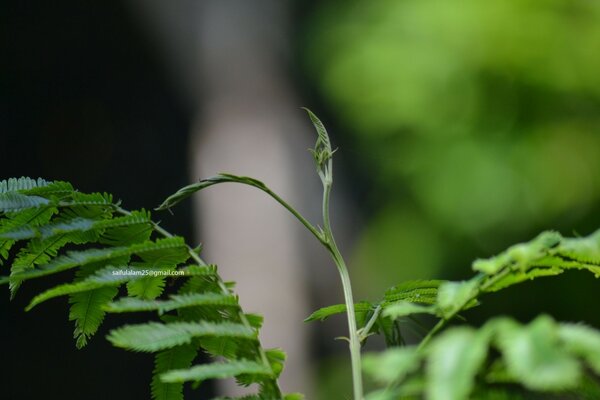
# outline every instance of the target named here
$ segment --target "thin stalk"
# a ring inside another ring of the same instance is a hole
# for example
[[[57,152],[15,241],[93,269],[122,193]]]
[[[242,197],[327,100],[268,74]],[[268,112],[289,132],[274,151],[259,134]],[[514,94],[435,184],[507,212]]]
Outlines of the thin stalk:
[[[361,358],[361,349],[360,340],[358,335],[351,282],[347,267],[333,236],[329,214],[329,201],[332,183],[332,169],[330,163],[327,175],[322,179],[324,188],[323,197],[323,213],[324,235],[327,243],[326,245],[331,254],[339,272],[343,288],[345,304],[346,305],[349,335],[349,347],[351,359],[354,399],[359,400],[363,400],[363,394]]]
[[[361,343],[368,337],[373,326],[376,322],[380,315],[382,310],[381,304],[379,304],[375,309],[372,316],[371,317],[365,326],[360,332],[359,337],[359,339]]]

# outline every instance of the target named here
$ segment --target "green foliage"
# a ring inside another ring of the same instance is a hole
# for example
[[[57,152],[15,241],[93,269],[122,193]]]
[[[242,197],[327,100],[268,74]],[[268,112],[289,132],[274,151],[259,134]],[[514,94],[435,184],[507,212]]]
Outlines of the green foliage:
[[[375,392],[367,399],[396,398],[407,395],[423,395],[426,400],[451,400],[468,399],[476,387],[481,394],[484,387],[490,387],[490,394],[494,392],[493,385],[521,385],[527,390],[551,394],[572,392],[586,384],[585,375],[589,369],[598,372],[596,363],[600,350],[600,333],[582,325],[557,323],[548,316],[540,316],[529,324],[522,325],[509,318],[497,318],[491,320],[479,329],[464,327],[451,328],[434,338],[426,348],[419,349],[415,346],[391,349],[379,354],[366,355],[365,371],[381,383],[389,385],[384,398],[382,392]],[[501,398],[491,396],[486,398]]]
[[[111,303],[106,306],[107,311],[115,313],[141,311],[151,311],[156,310],[160,314],[170,311],[187,307],[206,306],[217,306],[221,307],[232,306],[238,306],[237,298],[231,295],[226,295],[218,293],[186,293],[179,295],[172,295],[166,300],[146,300],[128,297],[123,298],[116,302]]]
[[[196,355],[196,350],[194,346],[188,345],[174,347],[160,352],[155,355],[155,366],[153,372],[153,377],[151,385],[152,393],[152,398],[156,400],[183,400],[183,395],[182,391],[183,387],[183,382],[165,383],[161,378],[162,375],[171,371],[190,368],[192,362]]]
[[[69,295],[69,319],[75,322],[76,347],[83,348],[98,330],[107,313],[149,312],[155,315],[148,322],[114,328],[106,337],[114,346],[132,351],[156,353],[151,389],[154,400],[181,400],[185,382],[198,384],[208,379],[234,378],[242,386],[258,385],[258,393],[240,398],[266,400],[301,400],[300,394],[283,395],[276,382],[283,369],[286,354],[278,349],[263,349],[257,335],[263,321],[261,316],[244,313],[231,289],[234,283],[222,281],[215,266],[207,265],[182,239],[163,230],[145,210],[127,212],[107,194],[81,194],[66,183],[22,178],[0,182],[0,259],[9,260],[10,274],[0,278],[0,284],[9,284],[12,296],[26,281],[57,274],[68,280],[35,296],[27,307],[27,311],[52,298]],[[600,278],[600,229],[587,237],[565,238],[556,232],[544,232],[531,241],[515,245],[495,257],[477,260],[472,265],[476,275],[467,281],[409,280],[387,290],[379,301],[354,303],[348,271],[333,236],[329,218],[329,196],[333,179],[331,143],[322,122],[307,109],[319,137],[312,152],[323,187],[323,228],[313,225],[263,183],[252,178],[223,174],[180,189],[158,208],[168,209],[199,190],[220,183],[242,183],[264,191],[292,213],[320,242],[332,256],[341,278],[346,303],[318,309],[305,320],[322,320],[344,312],[348,320],[354,400],[391,400],[400,398],[442,400],[527,398],[532,393],[553,396],[577,394],[593,400],[600,392],[600,332],[582,325],[559,323],[544,315],[525,325],[505,317],[492,319],[479,329],[464,326],[445,329],[448,323],[479,303],[481,297],[528,280],[558,275],[567,270],[585,270]],[[389,350],[365,356],[364,369],[382,389],[363,397],[360,347],[372,334],[383,334]],[[402,323],[418,314],[431,314],[439,320],[417,346],[405,346]],[[192,365],[200,351],[213,357],[212,363]],[[167,279],[181,280],[172,293],[164,293]]]
[[[198,191],[217,184],[226,183],[240,183],[252,186],[265,191],[267,185],[253,178],[237,176],[229,174],[222,173],[217,176],[201,180],[197,183],[186,186],[180,189],[175,193],[167,198],[156,210],[164,210],[169,209]]]
[[[189,344],[193,338],[207,336],[230,337],[249,339],[249,340],[256,339],[256,334],[254,330],[242,324],[232,323],[215,323],[203,321],[197,322],[175,322],[164,324],[163,323],[151,322],[145,324],[131,325],[127,325],[111,331],[107,338],[114,346],[136,351],[147,352],[154,352],[185,344]]]
[[[418,347],[391,349],[382,354],[369,356],[364,369],[377,380],[392,386],[396,389],[371,393],[369,399],[384,399],[419,394],[430,400],[467,399],[476,387],[483,394],[482,387],[490,383],[519,384],[529,391],[551,392],[572,391],[582,385],[586,368],[599,375],[600,332],[582,325],[558,324],[548,317],[539,317],[529,325],[523,326],[508,318],[493,319],[478,330],[465,327],[452,328],[435,337],[453,317],[477,303],[479,297],[531,279],[557,275],[568,269],[586,270],[598,276],[600,261],[600,230],[585,238],[564,238],[555,232],[544,232],[529,242],[515,245],[495,257],[474,261],[473,270],[480,273],[468,281],[440,283],[437,298],[433,305],[416,307],[412,302],[393,303],[385,312],[392,318],[401,317],[413,311],[434,313],[441,319]],[[497,350],[501,356],[495,360],[489,349]]]
[[[238,361],[234,362],[209,364],[196,366],[189,369],[179,370],[173,370],[161,375],[161,380],[168,383],[194,381],[202,381],[207,379],[237,377],[241,375],[262,375],[269,376],[271,373],[270,369],[265,368],[264,364],[250,361]]]
[[[58,285],[47,289],[33,298],[26,309],[31,309],[52,298],[68,295],[70,304],[69,319],[75,323],[74,335],[77,348],[84,347],[99,329],[107,313],[148,312],[157,314],[162,320],[120,327],[111,331],[106,338],[116,346],[130,350],[156,353],[151,389],[153,400],[182,400],[183,380],[172,376],[193,377],[197,382],[206,378],[237,376],[242,385],[259,384],[259,399],[283,399],[277,382],[285,357],[280,351],[262,349],[257,334],[263,319],[259,316],[243,313],[236,297],[218,275],[215,266],[204,264],[195,250],[186,245],[182,238],[171,235],[151,220],[150,213],[144,210],[130,212],[123,209],[107,194],[96,193],[86,194],[75,191],[68,183],[22,178],[0,181],[0,260],[9,260],[10,273],[0,277],[0,283],[9,283],[13,296],[19,286],[30,280],[57,274],[64,280]],[[191,366],[199,351],[225,357],[225,362],[200,366]],[[179,291],[162,298],[167,279],[180,280]],[[126,296],[120,289],[127,287]],[[200,370],[205,378],[199,378]]]

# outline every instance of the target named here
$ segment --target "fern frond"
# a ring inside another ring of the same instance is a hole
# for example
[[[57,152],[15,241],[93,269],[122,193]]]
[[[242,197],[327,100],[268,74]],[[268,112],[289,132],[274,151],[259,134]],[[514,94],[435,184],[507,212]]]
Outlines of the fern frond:
[[[184,262],[189,258],[188,250],[182,251],[176,248],[175,249],[145,252],[139,255],[143,262],[138,264],[136,263],[131,265],[151,270],[170,271],[174,270],[176,266]],[[166,276],[158,274],[154,276],[146,276],[141,279],[129,282],[127,285],[128,292],[130,296],[137,297],[144,299],[154,299],[161,295],[164,289],[166,280]]]
[[[140,279],[139,275],[125,275],[120,272],[127,267],[120,267],[109,266],[101,269],[81,280],[76,282],[59,285],[44,292],[34,297],[26,308],[26,312],[30,310],[41,303],[53,298],[92,290],[107,287],[117,287],[126,282],[131,280]]]
[[[471,397],[476,384],[486,386],[490,383],[505,382],[538,392],[549,393],[580,388],[584,381],[584,372],[588,367],[597,372],[600,359],[600,332],[584,326],[557,323],[547,316],[540,316],[525,326],[509,318],[496,318],[489,321],[481,328],[459,327],[450,328],[436,337],[424,348],[413,347],[393,348],[377,354],[365,355],[364,370],[379,382],[388,386],[386,392],[393,395],[390,399],[400,398],[400,393],[413,385],[411,395],[419,398],[424,397],[430,400],[463,400]],[[479,379],[484,369],[490,370],[490,363],[497,370],[494,375],[502,374],[502,379],[493,378],[489,371],[483,381]]]
[[[55,235],[47,238],[36,238],[30,241],[19,253],[12,264],[11,271],[11,277],[15,276],[34,269],[36,265],[43,265],[49,263],[53,258],[57,256],[59,250],[68,243],[83,244],[97,240],[97,234],[94,232],[71,232],[73,233]],[[22,281],[15,279],[10,283],[11,295],[14,296]]]
[[[114,346],[136,351],[147,352],[154,352],[185,344],[189,344],[193,338],[209,336],[232,337],[244,339],[255,340],[257,336],[255,331],[245,326],[240,324],[226,322],[220,323],[214,323],[203,321],[197,322],[176,322],[165,324],[153,322],[135,325],[126,325],[120,328],[115,329],[110,332],[107,338]]]
[[[166,210],[171,208],[183,200],[189,197],[193,194],[208,187],[218,184],[225,183],[240,183],[255,187],[261,190],[265,191],[269,190],[264,183],[254,178],[243,176],[238,176],[231,174],[221,173],[213,177],[201,180],[198,182],[184,187],[180,189],[175,193],[167,198],[156,210]]]
[[[46,224],[52,217],[58,211],[56,207],[40,207],[38,208],[25,210],[20,212],[7,214],[0,221],[0,265],[3,259],[8,259],[10,250],[16,241],[21,239],[18,234],[27,234],[28,230],[33,229],[32,227],[36,227]],[[12,236],[9,232],[13,232]]]
[[[463,327],[452,330],[438,339],[430,348],[426,372],[429,381],[426,387],[426,398],[433,400],[456,400],[468,398],[475,385],[475,376],[482,365],[487,355],[488,339],[483,335],[478,335],[473,329]]]
[[[495,292],[504,289],[513,285],[531,280],[542,277],[554,276],[562,274],[565,270],[555,267],[548,268],[535,268],[531,269],[526,272],[519,271],[515,271],[509,275],[496,280],[493,284],[486,288],[486,292]]]
[[[130,212],[122,209],[108,193],[85,194],[75,191],[69,183],[24,179],[0,182],[0,259],[12,259],[10,277],[0,277],[0,284],[9,283],[13,290],[24,281],[75,269],[75,280],[48,289],[34,297],[25,309],[29,310],[43,302],[59,296],[69,296],[69,319],[75,322],[74,336],[78,348],[82,348],[97,331],[109,309],[114,312],[137,311],[158,311],[163,321],[136,325],[127,325],[111,331],[107,337],[116,346],[137,351],[162,352],[157,355],[152,390],[154,399],[181,399],[181,383],[163,383],[157,378],[160,374],[189,367],[199,348],[210,354],[225,356],[232,364],[243,360],[261,367],[238,376],[240,383],[259,383],[261,399],[282,399],[276,380],[283,367],[284,354],[278,350],[263,350],[258,339],[258,330],[262,322],[261,317],[243,312],[231,290],[233,286],[220,278],[214,265],[206,265],[198,256],[198,252],[188,247],[181,238],[172,236],[150,220],[150,214],[143,210]],[[165,289],[166,277],[157,272],[176,270],[182,271],[184,283],[176,294],[160,300],[155,300]],[[210,184],[241,181],[259,187],[266,188],[261,182],[248,178],[224,174]],[[128,297],[113,302],[122,284],[127,284]],[[64,251],[67,245],[80,249],[92,243],[97,247],[76,251]],[[17,255],[10,253],[17,241],[21,241]],[[166,239],[149,240],[153,232]],[[191,256],[193,265],[184,265]],[[141,274],[124,272],[124,268]]]
[[[71,305],[69,316],[69,320],[75,322],[74,336],[77,348],[81,348],[85,346],[89,338],[96,333],[105,316],[104,305],[111,301],[118,293],[118,288],[111,286],[99,287],[101,288],[75,293],[70,295],[69,302]]]
[[[132,297],[144,300],[152,300],[158,298],[163,293],[166,283],[166,276],[158,276],[145,276],[138,280],[132,281],[127,283],[127,287],[128,295]],[[172,271],[175,267],[165,268],[160,268],[161,271]],[[135,265],[139,267],[139,264]]]
[[[330,316],[346,312],[347,308],[345,304],[338,304],[336,305],[328,306],[317,310],[307,317],[304,321],[307,322],[318,320],[322,321],[330,317]],[[376,307],[374,305],[366,301],[355,303],[355,312],[366,312],[374,309]]]
[[[468,281],[462,282],[451,282],[440,285],[437,300],[440,314],[447,321],[477,301],[478,297],[486,293],[494,292],[525,281],[542,277],[560,275],[564,270],[577,269],[591,271],[596,277],[600,277],[600,234],[600,229],[587,237],[579,238],[564,238],[556,232],[550,231],[544,232],[529,242],[514,245],[505,251],[494,257],[476,260],[473,264],[473,269],[481,273]]]
[[[189,368],[197,353],[197,349],[194,346],[184,345],[161,351],[155,355],[153,375],[151,386],[152,400],[183,400],[183,383],[179,382],[173,383],[166,383],[161,380],[160,376],[165,373],[174,370],[179,370]]]
[[[147,225],[151,222],[148,215],[136,215],[120,217],[108,219],[97,220],[86,218],[77,217],[73,219],[45,225],[39,229],[31,228],[33,234],[29,237],[32,238],[39,236],[43,239],[47,239],[55,236],[73,233],[81,233],[93,231],[103,235],[105,230],[114,228],[127,227],[134,225]],[[123,243],[123,240],[118,241]]]
[[[33,188],[45,187],[51,183],[41,178],[34,179],[27,177],[22,177],[20,178],[12,178],[5,180],[0,181],[0,194],[35,189]]]
[[[582,358],[586,361],[588,365],[596,374],[600,375],[600,332],[587,326],[579,324],[574,324],[562,323],[558,329],[558,338],[564,345],[569,352]]]
[[[11,276],[11,280],[23,281],[57,273],[80,266],[109,260],[127,256],[137,255],[142,257],[148,254],[156,255],[163,251],[169,253],[168,257],[172,257],[173,253],[178,253],[182,258],[187,255],[187,248],[182,238],[176,237],[160,239],[154,241],[150,241],[125,247],[99,248],[80,251],[73,251],[69,252],[65,255],[57,257],[47,264],[43,265],[36,269],[27,271]]]
[[[51,203],[49,200],[43,197],[37,196],[29,196],[25,195],[15,192],[9,192],[0,194],[0,213],[8,213],[15,212],[47,205]]]
[[[213,293],[187,293],[179,295],[173,295],[167,300],[145,300],[127,297],[115,302],[109,303],[106,307],[106,311],[114,313],[132,312],[145,311],[158,311],[160,314],[177,309],[188,307],[203,306],[219,306],[223,307],[230,306],[238,306],[236,296]]]
[[[436,315],[437,311],[436,307],[432,306],[426,306],[411,302],[407,301],[400,301],[389,305],[383,310],[382,315],[385,317],[389,317],[395,319],[415,314],[432,314]]]
[[[173,370],[162,374],[160,378],[163,382],[171,383],[176,382],[201,381],[217,378],[221,379],[225,378],[236,377],[246,374],[253,375],[262,375],[266,377],[270,376],[272,372],[261,363],[245,360],[222,363],[214,363],[194,366],[188,369]]]
[[[208,277],[212,276],[214,277],[217,273],[217,269],[215,265],[209,264],[211,265],[192,265],[185,267],[180,267],[179,270],[185,273],[183,275],[194,277]]]
[[[580,379],[582,374],[581,366],[577,359],[562,346],[559,346],[557,331],[557,324],[548,317],[539,317],[528,326],[522,327],[510,320],[504,320],[496,321],[497,325],[489,329],[497,331],[496,343],[503,355],[507,368],[508,373],[514,378],[516,378],[528,388],[535,390],[560,390],[575,387]]]
[[[569,259],[575,260],[587,264],[592,264],[600,267],[600,229],[594,233],[584,238],[563,239],[560,245],[556,250],[556,253]],[[600,274],[596,272],[599,277]]]
[[[399,301],[408,301],[414,303],[434,304],[437,296],[437,291],[440,285],[446,281],[441,280],[412,280],[393,287],[387,290],[384,295],[384,303],[389,304]]]
[[[143,242],[149,240],[152,232],[152,225],[150,213],[143,209],[138,211],[134,211],[123,217],[117,219],[121,222],[117,225],[107,226],[104,230],[100,238],[99,243],[112,246],[120,246]]]

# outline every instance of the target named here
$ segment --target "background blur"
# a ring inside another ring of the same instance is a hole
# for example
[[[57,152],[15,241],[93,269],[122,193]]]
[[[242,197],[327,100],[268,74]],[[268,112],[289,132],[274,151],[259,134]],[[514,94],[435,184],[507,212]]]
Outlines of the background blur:
[[[153,207],[180,186],[222,170],[258,175],[313,219],[318,217],[320,196],[307,149],[315,137],[299,106],[308,106],[323,119],[340,151],[336,152],[335,230],[341,234],[358,298],[375,300],[388,287],[404,279],[436,277],[459,279],[469,276],[471,260],[492,255],[513,243],[529,239],[541,230],[554,228],[566,235],[588,234],[600,226],[600,3],[591,1],[477,0],[286,1],[132,1],[120,3],[5,4],[0,15],[1,42],[0,83],[0,179],[22,175],[72,181],[81,191],[112,191],[128,208]],[[330,339],[345,332],[344,318],[308,327],[300,321],[314,308],[343,300],[334,269],[311,239],[271,202],[255,199],[251,193],[215,190],[177,208],[174,216],[158,215],[168,229],[205,244],[210,261],[221,264],[228,278],[239,280],[240,295],[252,310],[266,313],[269,344],[290,349],[290,369],[299,373],[285,376],[286,389],[309,392],[312,399],[344,398],[349,391],[345,344]],[[49,284],[31,283],[11,304],[2,296],[0,334],[4,344],[2,381],[10,399],[50,398],[125,399],[147,398],[151,356],[112,349],[99,334],[84,351],[74,351],[64,298],[26,314],[22,310],[33,294]],[[544,311],[561,320],[581,321],[600,327],[598,282],[585,273],[571,273],[548,280],[524,284],[486,301],[467,315],[470,323],[481,323],[490,313],[510,313],[525,321]],[[266,277],[281,284],[283,295],[261,296],[267,289],[254,286]],[[236,257],[255,260],[257,268],[236,271]],[[216,389],[205,384],[196,393],[209,396]],[[108,328],[123,322],[109,317]]]

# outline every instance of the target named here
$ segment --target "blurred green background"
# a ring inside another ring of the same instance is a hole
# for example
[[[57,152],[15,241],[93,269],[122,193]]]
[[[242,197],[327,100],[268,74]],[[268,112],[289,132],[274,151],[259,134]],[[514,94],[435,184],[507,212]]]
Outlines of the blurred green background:
[[[318,93],[336,126],[336,139],[353,175],[347,178],[361,188],[366,224],[350,257],[358,298],[374,299],[386,288],[405,279],[440,277],[454,279],[468,278],[471,260],[492,255],[513,243],[530,239],[539,231],[553,228],[567,235],[588,234],[600,225],[599,211],[600,183],[600,3],[592,1],[476,0],[391,0],[371,2],[357,1],[330,1],[320,4],[312,11],[302,37],[302,60],[308,77],[317,83]],[[467,315],[471,323],[480,323],[492,313],[511,313],[524,320],[544,311],[562,320],[585,320],[600,328],[600,318],[596,306],[600,299],[598,281],[586,273],[571,273],[551,280],[532,283],[486,299],[481,307]],[[338,390],[330,382],[323,386],[323,397]],[[323,371],[334,371],[329,364]]]

